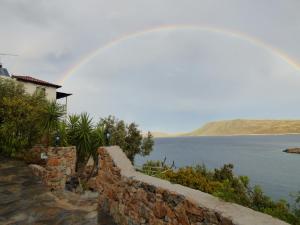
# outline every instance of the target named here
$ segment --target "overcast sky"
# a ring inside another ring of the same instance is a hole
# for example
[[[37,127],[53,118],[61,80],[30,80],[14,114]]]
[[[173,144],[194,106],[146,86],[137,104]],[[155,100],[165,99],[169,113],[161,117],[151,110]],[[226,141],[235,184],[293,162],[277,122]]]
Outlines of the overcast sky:
[[[114,40],[119,39],[115,44],[101,50],[70,74],[63,84],[63,90],[74,94],[69,100],[70,112],[88,112],[97,119],[112,114],[124,120],[137,122],[143,130],[175,132],[189,131],[197,128],[209,121],[239,118],[258,118],[287,119],[300,118],[300,69],[289,62],[300,63],[300,0],[143,0],[84,0],[0,0],[0,53],[12,53],[20,56],[2,58],[3,63],[12,74],[29,75],[52,82],[60,82],[65,74],[81,62],[86,56]],[[156,28],[177,25],[176,29]],[[200,29],[192,29],[185,25],[197,27]]]

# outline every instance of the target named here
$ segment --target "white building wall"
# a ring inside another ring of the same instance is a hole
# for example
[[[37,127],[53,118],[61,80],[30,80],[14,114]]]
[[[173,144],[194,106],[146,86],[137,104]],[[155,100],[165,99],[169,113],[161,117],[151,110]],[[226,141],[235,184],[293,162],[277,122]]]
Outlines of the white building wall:
[[[52,101],[56,101],[56,88],[52,87],[45,86],[31,83],[27,82],[20,81],[16,81],[24,85],[24,87],[25,91],[29,94],[34,94],[37,89],[37,87],[45,88],[45,92],[47,100]],[[1,76],[0,77],[0,78],[7,79],[11,79],[11,77]],[[15,78],[14,80],[16,80]]]
[[[56,99],[56,88],[52,87],[45,86],[31,83],[27,82],[17,81],[23,84],[26,92],[30,94],[34,94],[36,91],[38,87],[45,88],[45,92],[47,100],[51,101],[55,101]]]

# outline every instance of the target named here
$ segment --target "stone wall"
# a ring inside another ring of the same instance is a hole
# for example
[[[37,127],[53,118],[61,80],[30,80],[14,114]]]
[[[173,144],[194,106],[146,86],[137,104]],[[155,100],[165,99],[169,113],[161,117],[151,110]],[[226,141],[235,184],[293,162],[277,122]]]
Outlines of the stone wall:
[[[286,225],[286,223],[272,217],[238,205],[224,202],[208,194],[163,180],[140,173],[135,171],[131,163],[123,152],[118,146],[111,147],[99,148],[99,167],[98,174],[96,178],[96,187],[99,193],[99,203],[100,209],[109,212],[117,223],[121,225],[138,225],[142,224],[155,225]]]
[[[29,150],[30,151],[25,151],[23,156],[25,161],[26,162],[30,164],[45,165],[46,161],[40,158],[42,152],[47,152],[48,150],[48,148],[42,145],[36,145]]]
[[[71,176],[75,174],[76,156],[76,147],[50,147],[42,150],[47,154],[47,158],[45,161],[45,166],[31,164],[30,167],[35,175],[42,177],[43,181],[49,189],[57,190],[64,189],[67,179]]]

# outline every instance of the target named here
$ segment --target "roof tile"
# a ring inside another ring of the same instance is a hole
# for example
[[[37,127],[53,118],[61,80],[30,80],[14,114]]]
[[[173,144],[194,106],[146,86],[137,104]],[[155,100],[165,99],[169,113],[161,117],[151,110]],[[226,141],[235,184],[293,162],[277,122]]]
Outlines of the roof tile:
[[[33,83],[46,86],[58,88],[63,87],[61,86],[56,84],[50,83],[49,82],[34,78],[30,76],[24,76],[16,75],[12,75],[12,77],[16,79],[21,81]]]

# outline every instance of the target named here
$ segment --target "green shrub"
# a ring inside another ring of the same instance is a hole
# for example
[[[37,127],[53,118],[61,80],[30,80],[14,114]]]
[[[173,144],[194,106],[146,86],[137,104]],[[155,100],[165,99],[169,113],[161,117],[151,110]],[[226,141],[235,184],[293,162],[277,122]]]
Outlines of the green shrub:
[[[143,138],[142,132],[138,129],[138,125],[134,123],[126,124],[123,120],[119,120],[112,116],[101,119],[98,125],[104,129],[105,143],[107,145],[116,145],[120,146],[132,163],[136,155],[149,155],[153,148],[154,143],[153,138],[150,132],[148,132],[147,136]]]
[[[21,157],[26,155],[24,151],[26,151],[32,147],[35,143],[42,142],[44,138],[47,145],[54,144],[54,135],[58,130],[63,128],[59,126],[61,116],[65,113],[60,105],[55,102],[48,102],[45,97],[45,93],[37,92],[32,95],[26,94],[23,85],[11,79],[5,79],[1,78],[0,81],[0,154],[4,154],[8,156]]]
[[[30,95],[26,94],[22,85],[10,79],[0,79],[0,153],[9,156],[15,156],[21,152],[30,148],[42,137],[42,115],[45,109],[47,102],[45,99],[44,95],[38,94]]]

